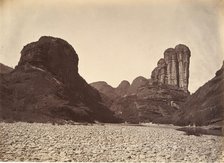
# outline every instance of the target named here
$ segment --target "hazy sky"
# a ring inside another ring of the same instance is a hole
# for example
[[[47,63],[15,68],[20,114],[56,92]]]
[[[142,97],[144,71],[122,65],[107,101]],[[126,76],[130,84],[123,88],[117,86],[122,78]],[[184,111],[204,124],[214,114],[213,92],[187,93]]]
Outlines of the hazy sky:
[[[131,82],[138,76],[143,76],[150,79],[151,72],[156,66],[158,60],[163,57],[164,50],[181,43],[186,45],[191,49],[190,78],[190,83],[189,88],[192,93],[200,86],[213,77],[216,71],[221,67],[224,56],[224,22],[224,6],[223,0],[39,0],[0,0],[0,62],[13,67],[19,62],[21,48],[28,43],[39,40],[39,36],[48,35],[62,38],[69,42],[75,49],[79,56],[79,74],[85,78],[87,82],[102,81],[102,80],[115,87],[120,83],[120,81],[125,79]]]

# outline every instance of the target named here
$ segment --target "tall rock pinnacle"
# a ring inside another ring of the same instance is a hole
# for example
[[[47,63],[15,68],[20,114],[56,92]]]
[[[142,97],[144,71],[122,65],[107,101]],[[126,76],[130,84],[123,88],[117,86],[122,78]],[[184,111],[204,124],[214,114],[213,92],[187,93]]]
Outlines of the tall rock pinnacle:
[[[179,83],[179,87],[183,89],[184,90],[188,90],[189,76],[189,71],[190,57],[191,53],[188,47],[184,45],[180,44],[175,47],[175,50],[177,54],[178,65],[179,67],[178,66]]]
[[[190,55],[191,53],[188,47],[182,44],[180,44],[175,47],[175,49],[171,48],[168,48],[164,53],[164,60],[163,58],[158,61],[157,66],[152,72],[151,77],[153,81],[154,82],[159,83],[166,84],[178,87],[187,92],[188,90],[189,77],[189,73]]]

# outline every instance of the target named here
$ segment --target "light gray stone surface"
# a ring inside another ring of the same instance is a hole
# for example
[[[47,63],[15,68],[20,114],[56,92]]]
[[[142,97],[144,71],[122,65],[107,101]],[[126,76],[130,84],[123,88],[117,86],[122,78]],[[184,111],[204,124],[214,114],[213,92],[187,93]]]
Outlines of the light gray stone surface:
[[[222,146],[224,138],[215,136],[205,135],[199,137],[195,136],[188,136],[184,134],[184,132],[174,130],[172,127],[144,126],[133,126],[109,124],[103,125],[96,124],[92,125],[59,125],[31,123],[20,123],[0,123],[0,161],[82,161],[86,162],[105,161],[126,161],[131,162],[142,161],[159,162],[163,161],[194,162],[200,162],[198,161],[208,162],[223,161],[224,155]]]

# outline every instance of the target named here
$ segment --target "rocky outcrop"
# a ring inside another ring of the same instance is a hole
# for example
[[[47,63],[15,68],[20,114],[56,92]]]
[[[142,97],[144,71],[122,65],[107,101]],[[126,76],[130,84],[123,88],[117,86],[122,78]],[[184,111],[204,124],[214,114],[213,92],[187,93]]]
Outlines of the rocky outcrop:
[[[66,120],[80,121],[95,122],[93,121],[110,122],[117,122],[118,120],[113,115],[113,113],[106,106],[102,105],[101,97],[98,91],[87,84],[85,80],[78,74],[78,56],[72,46],[65,41],[59,38],[43,36],[36,42],[31,43],[25,46],[21,52],[21,57],[19,62],[14,71],[9,74],[1,75],[0,91],[0,114],[0,119],[5,120],[9,119],[17,121],[33,121],[42,122]]]
[[[12,68],[1,63],[0,64],[0,74],[11,73],[9,72],[13,71],[13,68]]]
[[[114,111],[117,117],[121,118],[125,121],[133,123],[145,122],[166,123],[173,123],[173,117],[180,109],[180,105],[184,103],[189,95],[188,89],[189,67],[190,52],[189,48],[184,45],[180,44],[175,47],[175,49],[171,48],[167,49],[164,53],[164,57],[158,61],[157,66],[153,71],[150,79],[140,76],[134,79],[130,86],[129,83],[125,82],[126,84],[121,83],[117,88],[110,89],[110,91],[103,91],[97,86],[92,85],[100,92],[104,103],[113,111]],[[122,93],[118,91],[122,84],[127,86],[123,86]],[[116,98],[113,98],[112,94],[116,94]]]
[[[223,103],[224,95],[224,62],[223,65],[220,70],[217,71],[215,77],[199,88],[195,93],[191,95],[181,107],[180,113],[175,117],[176,121],[176,124],[181,125],[190,125],[188,124],[194,125],[192,124],[199,125],[207,125],[211,124],[215,125],[219,125],[223,126],[224,122],[224,101]]]
[[[152,72],[151,79],[155,82],[166,84],[168,83],[167,74],[166,63],[164,59],[160,59],[157,64],[157,66]]]
[[[115,112],[116,116],[128,122],[133,123],[145,122],[164,123],[173,123],[173,115],[178,112],[180,108],[179,106],[184,103],[189,95],[190,94],[177,87],[171,86],[173,85],[153,83],[151,79],[147,79],[141,76],[133,80],[131,85],[127,87],[126,94],[120,94],[116,92],[118,87],[110,90],[117,93],[117,98],[110,98],[110,94],[104,90],[105,93],[96,86],[94,87],[101,92],[101,96],[105,105],[107,105],[111,110]]]
[[[151,78],[153,82],[158,83],[171,85],[180,88],[185,91],[188,92],[189,74],[190,55],[190,51],[188,47],[182,44],[180,44],[175,47],[175,49],[172,48],[168,48],[164,53],[164,58],[160,59],[157,64],[157,67],[152,71]]]
[[[128,122],[135,123],[143,122],[166,123],[172,123],[172,118],[173,114],[179,110],[179,105],[183,103],[185,101],[189,94],[179,89],[175,89],[172,87],[167,86],[169,85],[153,85],[147,84],[139,88],[138,91],[134,93],[121,97],[114,101],[110,108],[111,110],[115,112],[117,116],[123,119]]]

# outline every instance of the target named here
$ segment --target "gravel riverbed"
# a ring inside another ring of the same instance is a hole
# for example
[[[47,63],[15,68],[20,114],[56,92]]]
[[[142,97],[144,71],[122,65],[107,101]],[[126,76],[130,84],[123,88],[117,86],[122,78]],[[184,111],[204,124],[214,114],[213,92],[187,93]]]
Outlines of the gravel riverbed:
[[[15,123],[0,123],[0,161],[74,161],[94,162],[103,161],[111,162],[114,161],[122,161],[135,162],[140,161],[159,162],[164,161],[169,162],[173,161],[184,162],[220,162],[224,161],[224,154],[223,149],[224,137],[208,135],[196,136],[192,135],[188,136],[183,131],[177,131],[171,127],[147,126],[133,126],[117,124],[106,124],[102,125],[98,124],[90,125],[58,125],[35,123],[26,123],[19,122]]]

